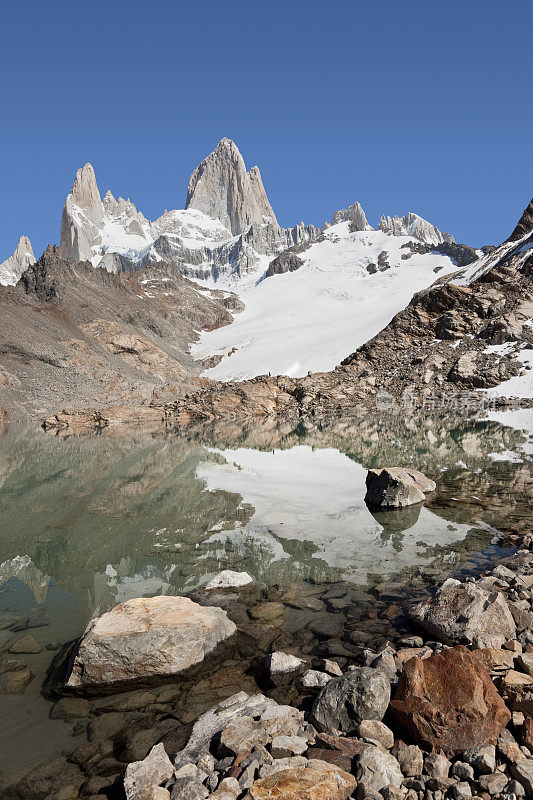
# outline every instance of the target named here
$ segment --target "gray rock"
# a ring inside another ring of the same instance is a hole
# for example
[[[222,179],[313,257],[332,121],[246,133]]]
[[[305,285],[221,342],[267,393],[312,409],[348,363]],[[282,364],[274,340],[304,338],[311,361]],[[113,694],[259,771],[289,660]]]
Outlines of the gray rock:
[[[451,796],[457,800],[463,800],[463,798],[472,798],[472,791],[469,782],[458,782],[452,786],[450,790]]]
[[[368,471],[366,479],[367,491],[365,497],[366,504],[371,508],[400,508],[421,502],[426,499],[425,492],[430,492],[436,490],[436,484],[418,471],[413,469],[393,468],[385,468],[381,469],[372,469]]]
[[[264,778],[283,770],[294,769],[308,765],[309,761],[303,756],[295,756],[287,758],[274,759],[271,764],[264,764],[260,769],[260,777]]]
[[[228,589],[238,589],[251,586],[254,582],[252,577],[246,572],[238,572],[230,570],[224,570],[218,574],[202,587],[205,590]]]
[[[442,755],[432,753],[426,755],[424,759],[424,772],[431,777],[439,779],[447,778],[451,767],[451,762]]]
[[[226,729],[231,722],[240,718],[249,717],[258,722],[270,720],[281,720],[285,717],[293,719],[297,726],[303,728],[305,724],[303,713],[292,707],[279,705],[275,701],[260,694],[249,696],[245,693],[241,692],[219,703],[199,717],[194,725],[188,742],[185,748],[177,754],[175,761],[176,769],[190,762],[196,762],[199,754],[207,750],[212,739]]]
[[[172,776],[174,772],[174,768],[166,752],[162,743],[154,746],[148,755],[144,760],[130,763],[127,768],[124,780],[124,784],[127,800],[144,800],[143,791],[147,789],[151,786],[159,786],[169,780]]]
[[[209,790],[201,783],[194,778],[186,777],[176,779],[171,791],[171,800],[205,800],[209,795]]]
[[[410,617],[431,634],[447,644],[466,644],[481,648],[499,648],[504,641],[514,638],[516,631],[515,624],[504,596],[501,592],[485,590],[474,583],[461,583],[454,579],[450,578],[441,585],[436,594],[414,607],[410,612]]]
[[[475,776],[473,767],[469,764],[465,762],[458,761],[453,764],[451,772],[452,776],[457,778],[461,780],[468,780],[473,781]]]
[[[424,766],[424,762],[422,750],[416,745],[408,745],[408,746],[400,748],[397,755],[397,759],[401,770],[404,776],[409,777],[415,777],[421,775]]]
[[[333,678],[324,688],[314,702],[311,714],[311,721],[318,729],[329,733],[353,731],[364,719],[382,720],[390,700],[390,684],[387,676],[383,671],[366,667],[358,667],[341,677]]]
[[[358,731],[358,736],[363,739],[377,745],[379,745],[386,749],[391,749],[394,744],[394,733],[384,723],[378,720],[366,719],[359,724]]]
[[[491,795],[498,795],[502,793],[506,787],[509,781],[509,779],[507,775],[501,772],[497,772],[493,773],[480,775],[478,779],[480,787]]]
[[[365,749],[361,755],[357,757],[356,778],[358,782],[358,796],[361,798],[378,793],[387,786],[401,787],[403,776],[397,760],[389,753],[384,751],[377,747],[372,746]]]
[[[510,765],[510,771],[515,780],[519,782],[525,789],[526,795],[529,797],[533,797],[533,759],[522,759]]]
[[[463,760],[471,765],[481,774],[488,774],[494,771],[496,767],[496,748],[492,745],[482,745],[468,750],[463,753]]]
[[[300,682],[302,687],[309,690],[321,690],[333,677],[327,673],[316,670],[306,670],[301,677]]]
[[[137,598],[118,605],[108,612],[90,622],[78,646],[67,683],[70,688],[89,688],[96,687],[100,689],[166,679],[200,663],[217,645],[230,637],[237,628],[223,609],[201,606],[185,597],[157,596],[152,598]]]
[[[272,755],[275,759],[282,758],[290,758],[294,756],[299,756],[304,754],[308,748],[308,742],[306,738],[298,736],[279,735],[273,738],[271,744],[271,751]]]

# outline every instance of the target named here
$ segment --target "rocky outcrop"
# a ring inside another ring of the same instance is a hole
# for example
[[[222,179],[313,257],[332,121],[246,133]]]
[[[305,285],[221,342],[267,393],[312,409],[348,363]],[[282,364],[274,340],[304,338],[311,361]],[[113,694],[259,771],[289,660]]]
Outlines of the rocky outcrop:
[[[281,274],[298,270],[304,263],[302,259],[294,252],[290,250],[283,251],[270,262],[267,270],[265,273],[265,277],[270,277],[274,275]]]
[[[448,233],[443,233],[437,228],[416,214],[410,212],[402,218],[397,215],[393,217],[382,215],[378,227],[378,229],[390,234],[398,236],[411,236],[427,244],[437,245],[447,241],[449,243],[454,241],[453,237]]]
[[[199,663],[221,643],[231,636],[237,629],[222,609],[215,607],[203,607],[184,597],[159,596],[152,598],[137,598],[118,605],[109,612],[90,622],[76,649],[67,683],[68,688],[103,692],[123,686],[141,685],[166,680]]]
[[[426,659],[413,658],[405,664],[397,692],[391,704],[393,712],[404,729],[419,743],[425,747],[448,754],[460,753],[477,746],[496,743],[501,730],[507,725],[511,716],[503,700],[498,693],[488,673],[464,646],[457,646]]]
[[[0,264],[0,285],[15,285],[23,273],[31,264],[35,263],[35,258],[29,238],[24,235],[21,236],[14,252],[10,257]]]
[[[369,469],[366,479],[367,492],[364,500],[370,508],[398,508],[422,502],[426,499],[425,493],[434,491],[436,487],[435,482],[429,479],[417,470],[398,468]]]
[[[330,224],[333,225],[346,221],[350,222],[350,231],[354,232],[358,231],[371,230],[371,227],[368,222],[364,211],[359,202],[355,202],[346,209],[337,210],[334,214]]]
[[[63,256],[71,263],[93,259],[95,255],[94,245],[104,221],[104,210],[97,184],[94,169],[91,164],[87,163],[81,168],[77,172],[72,189],[66,200],[62,215],[60,237],[60,244]]]
[[[472,583],[462,583],[449,577],[434,595],[413,608],[410,613],[412,619],[438,639],[447,644],[467,644],[482,648],[500,647],[505,640],[514,638],[516,631],[515,623],[503,594],[495,590],[491,591]]]
[[[515,228],[507,241],[511,242],[516,241],[522,238],[533,229],[533,197],[526,208],[525,208],[521,217]]]
[[[279,226],[263,186],[259,169],[256,165],[247,173],[244,161],[235,143],[229,139],[223,138],[212,153],[197,166],[189,179],[185,208],[197,209],[211,218],[217,219],[234,235],[243,233],[253,224]]]

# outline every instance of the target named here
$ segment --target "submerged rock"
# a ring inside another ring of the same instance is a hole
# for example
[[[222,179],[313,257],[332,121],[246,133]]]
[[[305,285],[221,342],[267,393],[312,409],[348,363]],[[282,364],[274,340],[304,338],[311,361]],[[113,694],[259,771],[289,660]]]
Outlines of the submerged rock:
[[[430,492],[436,490],[436,484],[417,470],[400,468],[369,469],[366,479],[367,491],[365,497],[365,501],[370,508],[400,508],[422,502],[426,499],[425,492]]]
[[[500,592],[487,590],[473,583],[461,583],[454,579],[450,578],[444,582],[435,595],[415,606],[410,613],[410,617],[431,634],[446,644],[466,644],[481,648],[498,648],[506,641],[515,637],[516,627],[504,595]]]
[[[411,736],[423,746],[450,754],[459,753],[480,745],[495,744],[501,729],[507,725],[511,716],[503,700],[498,693],[488,673],[466,648],[462,645],[447,649],[429,659],[414,658],[407,662],[402,673],[397,693],[391,704],[391,709],[400,723]]]
[[[91,621],[80,641],[73,660],[67,686],[73,688],[106,689],[124,684],[131,685],[168,679],[199,663],[222,642],[230,637],[237,629],[224,610],[214,607],[203,607],[184,597],[159,596],[151,598],[136,598],[116,606],[110,611]]]

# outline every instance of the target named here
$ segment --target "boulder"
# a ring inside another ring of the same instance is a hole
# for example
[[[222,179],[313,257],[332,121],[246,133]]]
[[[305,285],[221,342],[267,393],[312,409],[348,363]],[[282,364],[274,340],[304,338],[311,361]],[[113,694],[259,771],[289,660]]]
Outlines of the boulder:
[[[373,469],[369,470],[366,479],[367,491],[365,497],[366,504],[372,509],[400,508],[421,502],[426,499],[425,492],[430,492],[436,490],[436,484],[416,469],[393,468]]]
[[[167,781],[173,776],[174,768],[161,742],[153,747],[148,755],[144,760],[130,763],[127,767],[124,779],[124,787],[127,800],[144,800],[149,797],[151,788],[159,786]]]
[[[157,596],[152,598],[137,598],[118,605],[108,612],[90,622],[76,649],[67,683],[70,688],[82,689],[109,690],[125,685],[152,683],[170,678],[199,663],[222,642],[230,637],[237,629],[224,610],[214,607],[203,607],[184,597]]]
[[[318,729],[327,733],[348,732],[355,730],[364,719],[382,720],[390,700],[390,685],[387,675],[381,670],[368,667],[356,667],[345,675],[330,680],[322,690],[314,702],[311,714],[311,721]]]
[[[436,594],[417,605],[411,610],[409,616],[430,634],[446,644],[468,644],[480,648],[499,648],[504,641],[515,637],[516,630],[514,621],[502,592],[488,590],[473,583],[462,583],[449,577],[441,586]]]
[[[448,754],[460,753],[476,746],[496,743],[500,730],[506,726],[511,716],[503,700],[498,693],[488,673],[463,645],[447,649],[428,659],[411,659],[404,667],[395,698],[391,703],[391,709],[402,726],[422,746],[432,750],[440,750]]]
[[[176,768],[195,761],[201,753],[206,751],[215,737],[220,742],[222,738],[222,733],[229,729],[225,737],[225,747],[229,750],[233,745],[238,746],[239,726],[242,719],[250,720],[254,723],[251,727],[258,736],[270,741],[275,736],[283,734],[290,735],[305,727],[304,713],[292,707],[278,704],[273,700],[261,694],[249,696],[243,691],[215,705],[201,716],[195,722],[187,745],[176,755],[175,762]],[[235,740],[231,739],[232,730],[235,734]],[[249,742],[243,741],[248,747]]]
[[[310,760],[307,765],[294,769],[282,770],[268,777],[256,780],[250,789],[250,796],[255,800],[345,800],[352,794],[356,784],[355,778],[350,774],[332,764],[318,760]]]
[[[394,756],[378,747],[370,746],[357,759],[356,777],[358,784],[358,797],[363,798],[375,795],[387,786],[400,787],[404,779],[398,762]]]

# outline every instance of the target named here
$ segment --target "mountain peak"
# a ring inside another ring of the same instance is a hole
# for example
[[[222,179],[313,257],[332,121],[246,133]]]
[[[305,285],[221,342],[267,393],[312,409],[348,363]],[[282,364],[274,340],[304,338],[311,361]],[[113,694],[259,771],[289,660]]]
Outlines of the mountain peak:
[[[33,252],[30,240],[26,235],[22,235],[13,253],[10,257],[0,264],[0,285],[15,285],[24,271],[36,260]]]
[[[232,234],[237,235],[246,232],[251,225],[269,223],[277,228],[278,224],[266,194],[258,167],[254,167],[247,173],[244,160],[237,146],[231,139],[222,138],[211,154],[200,163],[193,172],[189,181],[185,209],[192,208],[198,210],[213,218],[218,219]]]
[[[411,236],[427,244],[436,245],[446,242],[455,242],[450,233],[443,233],[437,228],[414,212],[408,212],[407,216],[401,217],[395,214],[392,218],[383,214],[378,225],[378,229],[390,234],[398,236]]]
[[[506,241],[515,241],[522,238],[527,233],[533,229],[533,197],[525,209],[520,219],[508,240]]]

